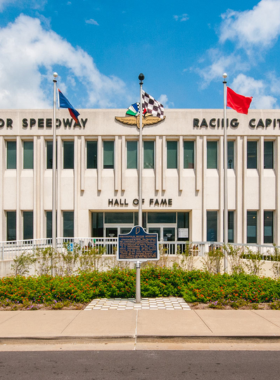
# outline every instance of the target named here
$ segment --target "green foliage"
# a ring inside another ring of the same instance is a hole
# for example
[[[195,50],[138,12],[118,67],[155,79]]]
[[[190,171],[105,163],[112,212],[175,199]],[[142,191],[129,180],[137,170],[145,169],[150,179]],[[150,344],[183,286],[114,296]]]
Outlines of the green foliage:
[[[30,266],[35,263],[36,259],[33,254],[24,252],[14,258],[13,263],[11,266],[12,271],[15,276],[23,276],[28,274],[30,269]]]
[[[228,305],[238,308],[247,303],[261,303],[275,302],[275,308],[280,307],[279,301],[280,297],[280,280],[276,280],[244,274],[224,275],[198,271],[185,271],[175,266],[171,269],[166,268],[148,267],[141,270],[141,291],[142,297],[183,297],[188,302],[193,302],[213,303],[213,308],[218,308],[222,305]],[[44,275],[36,277],[25,277],[21,276],[0,278],[0,305],[9,305],[17,302],[33,309],[35,304],[48,304],[55,310],[74,303],[87,303],[96,298],[133,298],[135,294],[135,270],[127,269],[114,269],[104,272],[93,271],[89,272],[83,272],[79,275],[65,276],[54,276]]]

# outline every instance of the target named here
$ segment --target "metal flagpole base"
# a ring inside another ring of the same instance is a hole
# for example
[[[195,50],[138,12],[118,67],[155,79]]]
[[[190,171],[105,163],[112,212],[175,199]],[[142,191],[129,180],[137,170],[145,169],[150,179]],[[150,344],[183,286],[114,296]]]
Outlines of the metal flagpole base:
[[[141,280],[140,273],[140,269],[141,265],[140,261],[137,261],[136,264],[136,303],[140,303],[141,301],[141,289],[140,278]]]

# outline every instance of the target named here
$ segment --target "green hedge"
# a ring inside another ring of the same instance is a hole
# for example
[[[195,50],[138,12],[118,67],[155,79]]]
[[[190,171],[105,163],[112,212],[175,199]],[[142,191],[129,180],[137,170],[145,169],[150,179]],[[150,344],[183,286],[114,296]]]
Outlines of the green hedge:
[[[141,269],[141,291],[142,297],[165,297],[172,296],[183,297],[188,302],[208,302],[223,299],[234,301],[240,299],[255,303],[262,302],[270,302],[276,299],[280,299],[280,281],[248,275],[212,275],[206,272],[196,271],[187,272],[180,269],[154,268]],[[8,300],[21,303],[28,301],[39,303],[66,301],[87,303],[96,298],[131,298],[135,296],[135,270],[123,270],[116,269],[106,272],[93,272],[76,276],[60,277],[43,276],[37,277],[8,277],[0,279],[0,301]]]

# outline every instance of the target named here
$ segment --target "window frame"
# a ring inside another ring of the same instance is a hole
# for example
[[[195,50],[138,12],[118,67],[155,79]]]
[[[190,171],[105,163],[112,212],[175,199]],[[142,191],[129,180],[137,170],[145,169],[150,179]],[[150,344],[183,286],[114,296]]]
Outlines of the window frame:
[[[16,170],[17,168],[17,140],[6,140],[6,170]],[[10,143],[14,143],[15,145],[15,167],[9,168],[8,165],[8,144]]]
[[[206,162],[206,168],[211,170],[212,169],[217,170],[218,168],[219,157],[219,153],[218,140],[209,140],[211,139],[207,140],[206,145],[206,149],[207,153]],[[217,150],[216,151],[216,167],[208,167],[208,144],[210,143],[215,143],[216,145]]]
[[[62,147],[63,152],[62,156],[63,160],[62,165],[63,170],[74,170],[75,166],[75,140],[71,139],[68,140],[66,139],[62,141]],[[72,143],[73,145],[73,167],[65,167],[65,143]]]
[[[138,169],[138,165],[139,157],[138,153],[139,149],[138,150],[139,143],[138,145],[138,140],[126,140],[126,169],[129,170],[134,169]],[[133,168],[129,167],[128,166],[128,144],[131,143],[136,143],[136,167]]]
[[[98,167],[98,140],[86,140],[86,169],[97,169]],[[88,156],[88,144],[90,143],[96,143],[96,167],[89,167],[88,164],[89,163]]]
[[[148,170],[153,170],[155,169],[156,153],[155,144],[155,140],[144,140],[142,146],[143,154],[142,158],[143,156],[143,169]],[[144,166],[145,162],[145,144],[148,142],[153,143],[153,167],[146,167]]]
[[[247,147],[246,162],[247,160],[246,164],[246,168],[249,169],[258,169],[258,153],[259,147],[258,145],[259,141],[257,140],[247,140]],[[248,144],[250,143],[255,143],[256,145],[256,159],[255,157],[256,162],[256,166],[254,167],[248,167]]]
[[[195,144],[195,140],[183,140],[183,169],[194,169],[196,164],[195,159],[196,148]],[[192,143],[193,145],[193,166],[192,168],[188,167],[185,167],[185,143]]]
[[[22,166],[23,170],[33,170],[34,168],[34,141],[32,140],[23,140],[22,144],[23,146],[22,156],[23,158]],[[28,143],[32,143],[32,167],[25,167],[26,164],[25,159],[26,161],[25,156],[25,144]]]
[[[115,140],[109,139],[111,140],[107,139],[109,140],[103,140],[102,144],[103,146],[103,155],[102,160],[103,158],[103,169],[106,170],[115,169]],[[109,142],[112,143],[113,143],[113,167],[105,167],[104,159],[105,157],[105,144]]]

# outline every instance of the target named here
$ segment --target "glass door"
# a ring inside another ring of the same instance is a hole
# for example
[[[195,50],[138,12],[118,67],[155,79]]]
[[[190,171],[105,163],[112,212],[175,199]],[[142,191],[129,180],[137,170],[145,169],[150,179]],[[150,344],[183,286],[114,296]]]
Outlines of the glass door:
[[[157,233],[158,235],[158,241],[161,241],[161,228],[159,227],[149,227],[148,232],[151,233]]]
[[[166,241],[175,241],[175,228],[173,227],[163,227],[163,240]]]
[[[118,235],[118,228],[116,227],[106,227],[106,237],[116,238]]]

